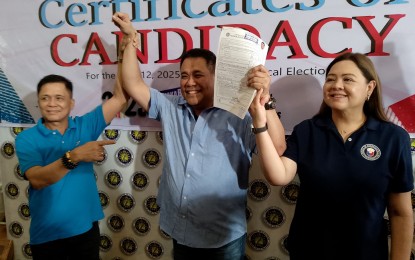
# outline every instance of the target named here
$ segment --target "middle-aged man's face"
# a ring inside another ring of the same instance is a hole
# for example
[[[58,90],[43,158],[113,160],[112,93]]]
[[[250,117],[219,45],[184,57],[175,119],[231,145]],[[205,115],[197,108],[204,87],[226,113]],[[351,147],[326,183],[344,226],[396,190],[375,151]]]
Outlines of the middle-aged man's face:
[[[58,82],[53,83],[48,83],[42,86],[38,95],[38,100],[39,108],[45,124],[50,123],[60,123],[65,121],[69,115],[74,105],[74,101],[71,96],[69,91],[65,87],[64,83]]]
[[[186,58],[183,62],[181,66],[181,91],[183,96],[187,101],[193,108],[197,116],[205,109],[213,106],[214,79],[215,75],[208,67],[205,59],[200,57],[195,58]]]

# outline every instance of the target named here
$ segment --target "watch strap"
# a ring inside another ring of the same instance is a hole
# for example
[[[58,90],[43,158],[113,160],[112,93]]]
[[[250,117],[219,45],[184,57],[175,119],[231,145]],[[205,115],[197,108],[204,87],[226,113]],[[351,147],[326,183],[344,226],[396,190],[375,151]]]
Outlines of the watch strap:
[[[268,127],[267,128],[267,123],[264,127],[256,128],[252,127],[252,133],[256,134],[261,133],[267,131]]]

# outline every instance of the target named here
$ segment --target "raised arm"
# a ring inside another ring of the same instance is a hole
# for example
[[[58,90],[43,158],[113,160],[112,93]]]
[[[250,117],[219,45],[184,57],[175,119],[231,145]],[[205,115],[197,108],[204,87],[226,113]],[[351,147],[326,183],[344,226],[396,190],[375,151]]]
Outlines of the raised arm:
[[[116,115],[122,111],[125,107],[129,98],[128,94],[126,92],[122,87],[121,78],[122,63],[119,63],[118,66],[117,71],[117,75],[112,97],[103,104],[103,112],[104,118],[106,123],[109,124]]]
[[[259,161],[264,175],[270,184],[275,185],[285,185],[292,181],[295,176],[297,168],[297,164],[293,161],[285,157],[281,157],[282,152],[278,151],[278,147],[286,148],[285,137],[282,145],[275,145],[271,135],[274,135],[271,131],[266,131],[256,134],[256,141]],[[270,118],[274,120],[269,114],[271,112],[265,110],[264,105],[268,99],[263,93],[264,89],[259,89],[250,107],[249,111],[253,119],[253,124],[255,128],[261,127],[267,124],[269,130],[270,130],[270,122],[267,120]],[[277,141],[281,143],[281,136],[277,136]],[[279,129],[276,134],[281,134]],[[276,124],[277,129],[280,127]],[[282,123],[278,120],[279,124]]]
[[[270,110],[266,110],[266,121],[264,122],[258,122],[259,125],[255,125],[255,121],[253,126],[258,128],[265,126],[266,123],[268,127],[268,131],[274,146],[279,155],[282,155],[286,148],[285,135],[285,131],[281,122],[275,110],[274,109]],[[263,65],[259,65],[249,70],[247,77],[249,87],[257,89],[258,91],[262,89],[261,96],[260,95],[261,101],[266,102],[270,99],[270,93],[269,91],[271,79],[269,75],[268,71]],[[264,103],[261,104],[264,106]]]
[[[117,12],[113,16],[113,22],[123,33],[123,37],[120,49],[119,62],[122,62],[121,76],[122,82],[122,86],[127,93],[136,101],[138,105],[146,111],[149,109],[150,93],[149,88],[142,78],[141,71],[137,59],[137,50],[139,43],[138,35],[132,24],[128,15],[124,13]]]

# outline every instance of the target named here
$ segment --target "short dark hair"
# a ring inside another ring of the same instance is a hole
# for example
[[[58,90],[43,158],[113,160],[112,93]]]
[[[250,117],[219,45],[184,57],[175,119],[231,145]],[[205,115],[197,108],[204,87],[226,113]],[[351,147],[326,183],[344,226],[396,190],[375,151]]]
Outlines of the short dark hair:
[[[210,71],[213,72],[215,71],[216,59],[216,55],[212,52],[210,50],[199,48],[195,48],[186,52],[181,56],[180,67],[181,67],[185,59],[190,58],[204,58]]]
[[[51,74],[42,78],[39,82],[37,86],[37,94],[39,94],[41,90],[41,89],[45,84],[52,83],[63,83],[70,94],[71,99],[72,97],[73,89],[73,85],[71,81],[68,79],[62,76],[53,74]]]

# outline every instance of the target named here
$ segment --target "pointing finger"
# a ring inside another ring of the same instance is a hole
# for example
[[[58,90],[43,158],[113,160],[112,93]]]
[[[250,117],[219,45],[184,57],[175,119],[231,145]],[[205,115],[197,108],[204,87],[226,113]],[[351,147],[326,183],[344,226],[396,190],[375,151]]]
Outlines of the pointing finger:
[[[105,145],[109,145],[116,144],[116,141],[112,140],[101,140],[96,142],[98,142],[98,145],[105,146]]]

